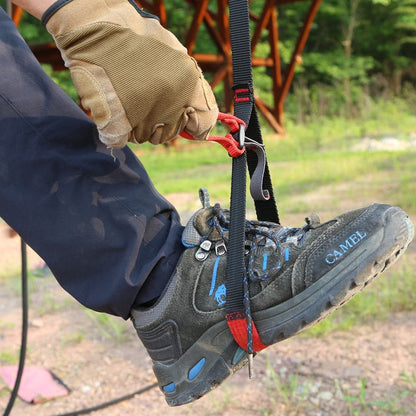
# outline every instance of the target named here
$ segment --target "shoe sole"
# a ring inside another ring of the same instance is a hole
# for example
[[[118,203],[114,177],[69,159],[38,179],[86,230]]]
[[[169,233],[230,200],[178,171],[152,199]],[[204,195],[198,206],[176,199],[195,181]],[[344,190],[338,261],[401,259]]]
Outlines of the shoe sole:
[[[343,305],[372,281],[382,272],[394,263],[406,249],[414,235],[414,226],[401,208],[393,207],[385,212],[385,225],[364,244],[316,282],[298,295],[281,304],[253,314],[253,318],[260,336],[264,344],[270,345],[288,338],[321,321],[331,313]]]

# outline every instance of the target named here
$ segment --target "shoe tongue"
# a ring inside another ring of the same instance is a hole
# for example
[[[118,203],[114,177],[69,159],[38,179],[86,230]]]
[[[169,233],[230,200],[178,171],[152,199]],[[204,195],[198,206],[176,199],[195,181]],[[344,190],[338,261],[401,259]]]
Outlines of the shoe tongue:
[[[198,230],[195,228],[194,223],[195,218],[200,211],[198,211],[192,215],[184,229],[183,233],[182,234],[182,243],[187,247],[193,247],[199,245],[201,240],[201,234],[199,234]]]
[[[209,235],[209,239],[213,241],[219,239],[218,233],[212,230],[212,224],[210,225],[211,221],[215,214],[213,206],[208,208],[201,209],[195,213],[193,215],[188,222],[183,232],[182,237],[182,241],[185,246],[189,247],[198,246],[201,242],[201,238]]]
[[[201,236],[204,236],[209,234],[212,228],[212,220],[215,214],[214,211],[213,207],[208,207],[210,208],[203,209],[197,212],[195,216],[193,221],[193,225],[194,227]]]
[[[311,213],[311,214],[309,217],[305,218],[305,220],[307,224],[310,228],[315,228],[320,225],[320,220],[319,216],[315,213]]]

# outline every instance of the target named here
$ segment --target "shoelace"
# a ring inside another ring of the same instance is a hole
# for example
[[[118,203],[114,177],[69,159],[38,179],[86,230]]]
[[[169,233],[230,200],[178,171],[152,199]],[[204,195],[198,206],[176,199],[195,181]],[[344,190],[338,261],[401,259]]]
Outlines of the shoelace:
[[[247,324],[247,350],[249,357],[253,355],[253,323],[251,311],[251,307],[249,285],[250,281],[264,281],[268,279],[272,273],[281,269],[282,265],[282,249],[281,244],[288,241],[291,241],[296,244],[301,244],[306,232],[310,230],[310,225],[307,224],[300,228],[286,227],[266,222],[245,220],[246,250],[246,264],[244,270],[243,282],[244,286],[244,302]],[[258,246],[262,239],[268,239],[272,241],[280,252],[278,262],[274,267],[267,269],[263,275],[258,275],[254,273],[254,263]],[[209,237],[213,230],[216,230],[227,246],[228,240],[224,231],[228,230],[230,222],[226,211],[217,204],[214,207],[214,215],[210,223],[211,231],[205,236],[201,238],[201,242]]]

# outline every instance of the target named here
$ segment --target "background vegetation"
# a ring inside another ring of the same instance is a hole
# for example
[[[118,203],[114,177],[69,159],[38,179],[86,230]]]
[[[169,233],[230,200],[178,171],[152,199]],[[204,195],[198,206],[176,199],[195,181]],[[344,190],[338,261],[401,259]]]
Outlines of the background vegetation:
[[[298,66],[291,93],[285,104],[285,116],[287,128],[294,124],[307,124],[329,118],[343,118],[352,119],[367,116],[378,102],[393,101],[400,107],[414,108],[416,101],[415,85],[416,79],[416,0],[324,0],[320,7],[303,54],[303,64]],[[283,71],[288,63],[310,2],[304,1],[278,7],[280,48]],[[166,1],[169,28],[183,41],[192,18],[187,3],[182,0]],[[37,20],[25,13],[19,30],[30,44],[52,39]],[[255,68],[255,90],[266,101],[271,101],[271,83],[265,68]],[[216,47],[202,27],[194,52],[217,53]],[[68,73],[54,73],[45,65],[46,71],[76,100],[76,94]],[[264,1],[257,0],[250,5],[254,13],[260,13]],[[257,55],[269,55],[268,45],[265,41],[257,49]],[[222,101],[221,85],[215,91],[220,105]],[[215,0],[210,7],[215,8]]]

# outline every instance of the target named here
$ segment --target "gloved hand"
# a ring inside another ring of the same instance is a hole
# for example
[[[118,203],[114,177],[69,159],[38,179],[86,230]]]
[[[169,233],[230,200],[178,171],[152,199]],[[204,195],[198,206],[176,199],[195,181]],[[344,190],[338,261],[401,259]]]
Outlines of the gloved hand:
[[[122,147],[129,141],[142,143],[148,141],[154,144],[164,143],[174,138],[183,130],[199,140],[206,139],[217,118],[218,110],[213,93],[196,62],[179,42],[173,34],[163,28],[156,18],[142,11],[133,0],[58,0],[42,15],[42,21],[53,36],[66,64],[69,68],[83,107],[90,111],[99,131],[101,141],[111,147]]]

